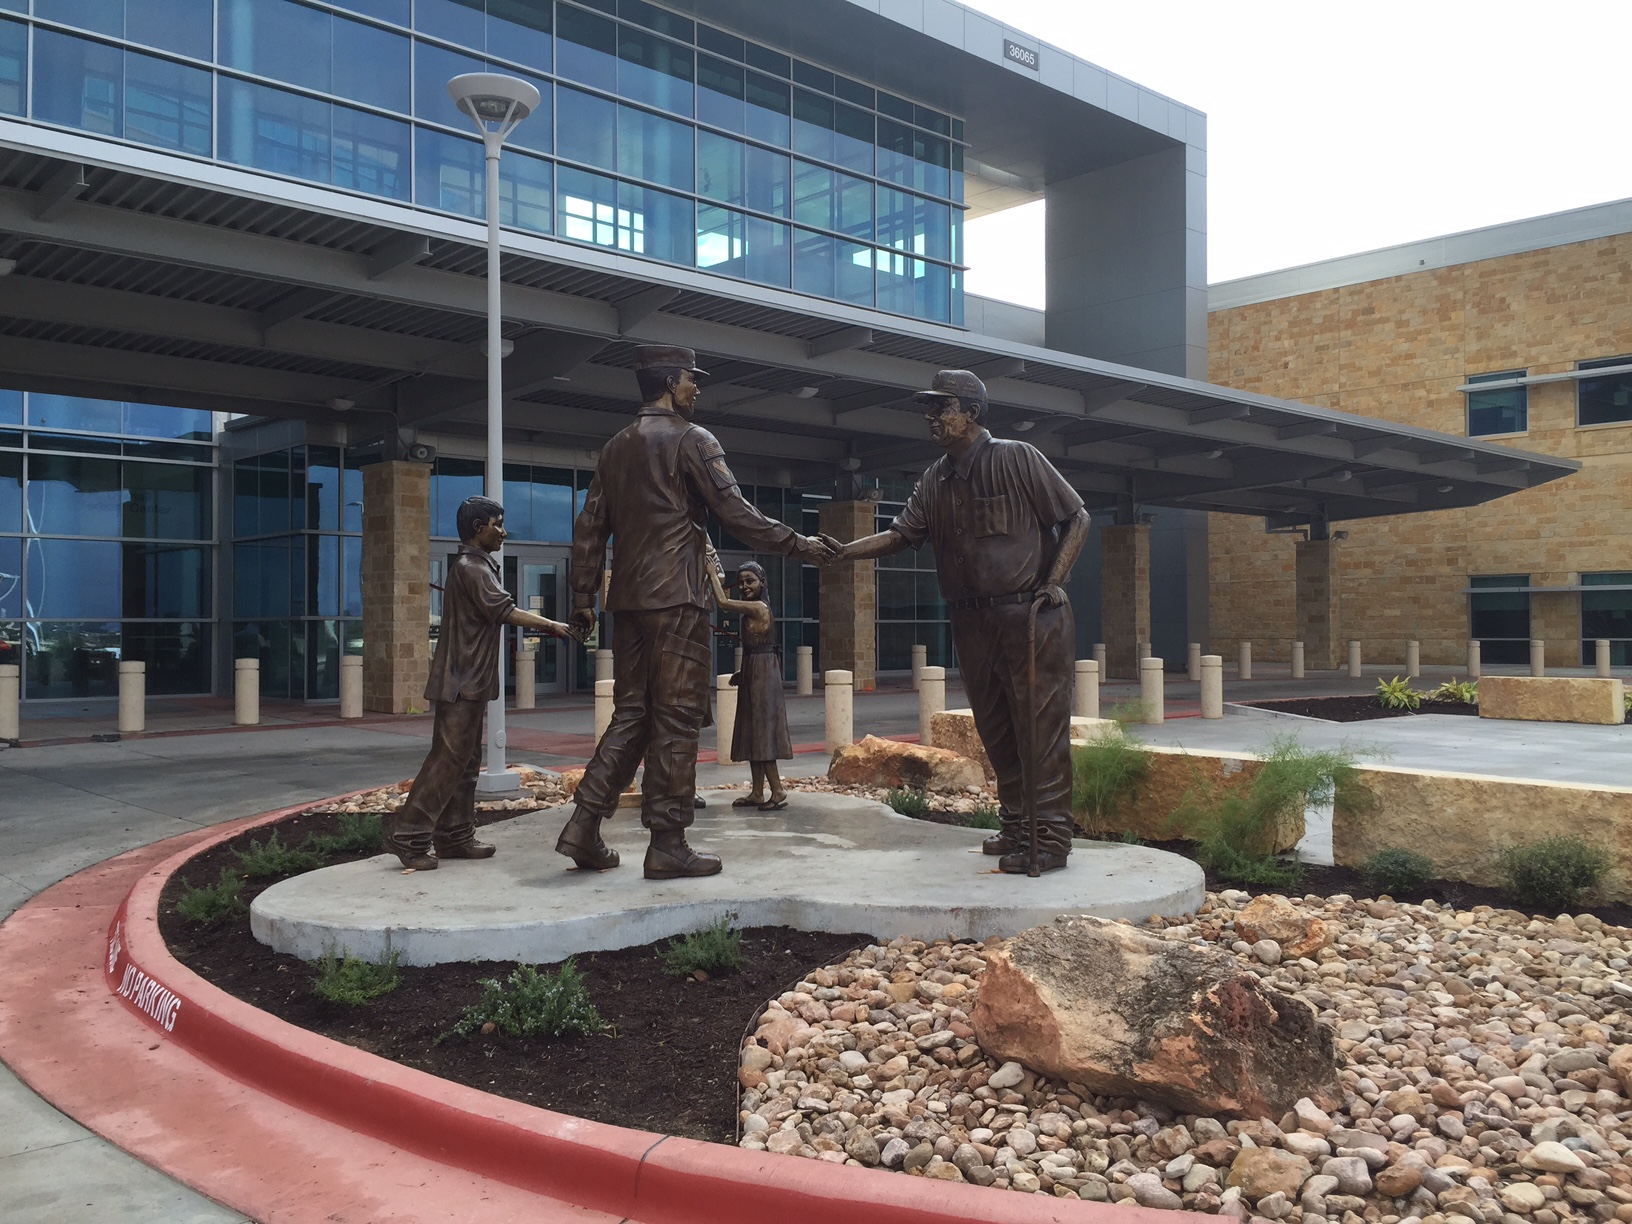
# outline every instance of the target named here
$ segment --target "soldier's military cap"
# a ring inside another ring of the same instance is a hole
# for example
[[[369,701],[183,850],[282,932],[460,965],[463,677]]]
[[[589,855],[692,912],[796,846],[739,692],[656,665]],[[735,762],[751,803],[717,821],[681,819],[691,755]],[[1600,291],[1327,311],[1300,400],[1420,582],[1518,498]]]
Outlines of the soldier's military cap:
[[[636,347],[636,370],[652,368],[676,368],[689,371],[699,377],[706,377],[708,372],[697,367],[695,350],[683,347],[650,345]]]
[[[912,397],[921,403],[942,399],[955,398],[966,401],[975,401],[985,407],[987,400],[987,390],[982,380],[973,373],[966,370],[942,370],[935,375],[930,390],[918,392]]]

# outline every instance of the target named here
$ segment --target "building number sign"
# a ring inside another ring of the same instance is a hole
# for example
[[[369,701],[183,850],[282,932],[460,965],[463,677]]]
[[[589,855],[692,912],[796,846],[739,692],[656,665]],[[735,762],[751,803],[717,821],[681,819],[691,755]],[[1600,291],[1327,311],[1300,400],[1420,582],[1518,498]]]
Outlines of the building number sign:
[[[1039,66],[1039,55],[1037,50],[1005,38],[1004,49],[1005,58],[1024,67],[1036,71]]]

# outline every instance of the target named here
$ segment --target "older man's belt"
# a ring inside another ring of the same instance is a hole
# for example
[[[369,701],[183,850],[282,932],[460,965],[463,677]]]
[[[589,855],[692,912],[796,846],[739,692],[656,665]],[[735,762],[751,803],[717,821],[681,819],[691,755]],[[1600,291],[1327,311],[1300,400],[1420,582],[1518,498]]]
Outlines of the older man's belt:
[[[996,596],[971,597],[947,601],[947,608],[952,611],[976,610],[1000,606],[1031,603],[1042,592],[1034,591],[1028,591]]]

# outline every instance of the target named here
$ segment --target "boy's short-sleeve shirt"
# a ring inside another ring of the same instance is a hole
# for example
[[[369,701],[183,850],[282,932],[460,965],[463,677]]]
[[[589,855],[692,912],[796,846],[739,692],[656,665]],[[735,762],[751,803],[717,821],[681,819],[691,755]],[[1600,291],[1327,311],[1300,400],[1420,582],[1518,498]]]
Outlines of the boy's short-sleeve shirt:
[[[496,699],[500,693],[498,665],[503,623],[516,604],[502,585],[497,566],[485,551],[464,543],[447,571],[440,631],[424,696],[433,701],[469,700],[486,702]]]

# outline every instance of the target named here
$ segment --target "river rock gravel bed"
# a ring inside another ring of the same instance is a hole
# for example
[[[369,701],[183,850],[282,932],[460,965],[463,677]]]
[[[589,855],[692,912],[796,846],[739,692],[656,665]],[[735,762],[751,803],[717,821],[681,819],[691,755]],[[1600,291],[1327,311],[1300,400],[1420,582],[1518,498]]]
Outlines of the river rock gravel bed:
[[[564,802],[568,794],[560,774],[527,766],[516,767],[520,775],[522,795],[506,800],[477,800],[477,812],[530,812]],[[342,800],[317,805],[307,810],[312,814],[390,814],[401,808],[412,788],[412,778],[398,783],[365,791]]]
[[[1107,1098],[986,1058],[969,1023],[983,970],[985,945],[896,939],[818,971],[770,1004],[741,1052],[740,1146],[1019,1191],[1306,1224],[1520,1224],[1632,1220],[1632,1082],[1632,932],[1587,915],[1542,919],[1483,906],[1468,910],[1346,897],[1276,899],[1277,918],[1318,946],[1294,959],[1255,922],[1236,923],[1249,895],[1213,892],[1196,915],[1150,920],[1141,928],[1161,939],[1223,946],[1268,984],[1306,999],[1335,1031],[1342,1105],[1327,1113],[1305,1097],[1280,1119],[1246,1121],[1184,1115],[1148,1101]]]
[[[996,789],[989,784],[983,787],[968,787],[961,793],[945,793],[926,791],[924,795],[931,813],[952,814],[969,817],[982,807],[995,807],[997,803]],[[783,777],[784,788],[791,792],[804,791],[837,794],[872,800],[887,805],[889,788],[834,782],[823,776]]]

